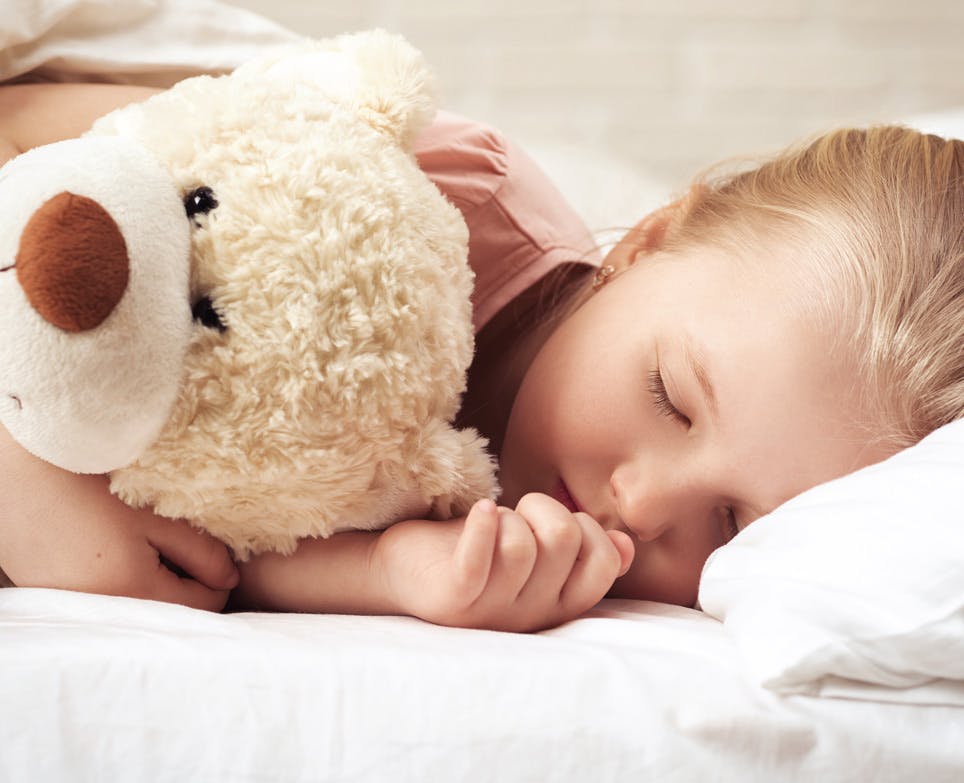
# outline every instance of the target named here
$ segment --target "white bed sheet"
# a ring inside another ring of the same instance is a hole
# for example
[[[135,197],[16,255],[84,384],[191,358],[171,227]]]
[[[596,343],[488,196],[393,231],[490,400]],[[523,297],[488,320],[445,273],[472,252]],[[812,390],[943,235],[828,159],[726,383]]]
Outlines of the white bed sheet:
[[[0,590],[0,701],[5,706],[0,732],[0,780],[237,781],[341,780],[360,781],[697,781],[720,780],[763,781],[959,781],[964,765],[964,721],[958,708],[775,695],[751,682],[742,672],[739,655],[718,621],[696,611],[652,603],[609,600],[582,619],[538,635],[517,635],[436,627],[410,618],[245,614],[223,616],[152,602],[34,589]]]

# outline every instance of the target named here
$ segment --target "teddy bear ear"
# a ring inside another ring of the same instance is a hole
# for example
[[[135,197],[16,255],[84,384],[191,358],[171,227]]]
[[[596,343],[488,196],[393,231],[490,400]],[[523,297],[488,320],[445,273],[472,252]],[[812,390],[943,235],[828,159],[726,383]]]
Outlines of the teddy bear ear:
[[[400,36],[380,29],[343,35],[328,39],[278,48],[260,59],[244,64],[233,73],[235,79],[271,79],[283,89],[293,86],[315,88],[328,99],[351,106],[370,124],[393,137],[406,149],[410,149],[415,136],[432,121],[438,104],[436,81],[421,53]]]
[[[353,59],[359,70],[359,80],[354,102],[374,126],[395,136],[405,149],[410,149],[416,135],[432,121],[438,105],[437,83],[422,54],[402,37],[379,30],[340,36],[334,40],[335,44]]]

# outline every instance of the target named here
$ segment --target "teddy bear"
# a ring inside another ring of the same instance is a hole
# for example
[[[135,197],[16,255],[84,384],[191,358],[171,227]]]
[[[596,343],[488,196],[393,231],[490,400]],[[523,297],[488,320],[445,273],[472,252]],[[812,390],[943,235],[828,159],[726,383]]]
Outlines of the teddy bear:
[[[420,170],[411,151],[414,138],[436,112],[434,80],[420,53],[399,36],[372,31],[284,46],[223,76],[198,76],[99,119],[85,136],[27,151],[0,169],[0,317],[0,420],[18,443],[41,458],[74,472],[109,473],[111,490],[127,504],[190,520],[228,545],[239,559],[267,551],[291,553],[300,539],[352,529],[379,529],[403,518],[448,518],[465,513],[476,499],[498,495],[493,462],[479,433],[453,427],[473,352],[467,231],[460,214]]]

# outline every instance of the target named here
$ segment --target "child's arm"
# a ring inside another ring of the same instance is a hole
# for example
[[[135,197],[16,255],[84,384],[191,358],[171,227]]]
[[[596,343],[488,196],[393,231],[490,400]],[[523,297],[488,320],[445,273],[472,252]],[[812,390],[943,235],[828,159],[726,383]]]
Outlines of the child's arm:
[[[619,532],[607,533],[586,514],[573,514],[552,498],[535,494],[524,497],[514,511],[480,500],[466,518],[444,522],[416,520],[400,522],[381,533],[352,532],[303,542],[293,556],[262,555],[240,565],[241,582],[235,596],[238,608],[378,614],[407,614],[445,625],[515,631],[540,630],[570,620],[595,605],[633,561],[633,546],[629,537]]]
[[[119,107],[143,100],[156,93],[157,89],[122,85],[86,84],[21,84],[0,87],[0,163],[22,152],[37,146],[79,136],[88,129],[96,119]]]

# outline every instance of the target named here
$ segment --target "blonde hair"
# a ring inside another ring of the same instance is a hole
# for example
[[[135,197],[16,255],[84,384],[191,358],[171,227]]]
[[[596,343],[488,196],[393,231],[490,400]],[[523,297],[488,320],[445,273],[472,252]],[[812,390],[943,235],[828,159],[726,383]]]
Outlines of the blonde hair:
[[[775,241],[798,251],[790,254],[815,284],[804,287],[817,295],[809,304],[847,344],[858,384],[864,391],[867,408],[885,416],[885,438],[898,448],[912,444],[941,425],[964,416],[964,141],[944,139],[895,126],[833,131],[753,169],[703,181],[692,193],[662,248],[671,252],[696,245],[721,245],[731,251]],[[827,350],[840,350],[839,341]]]

